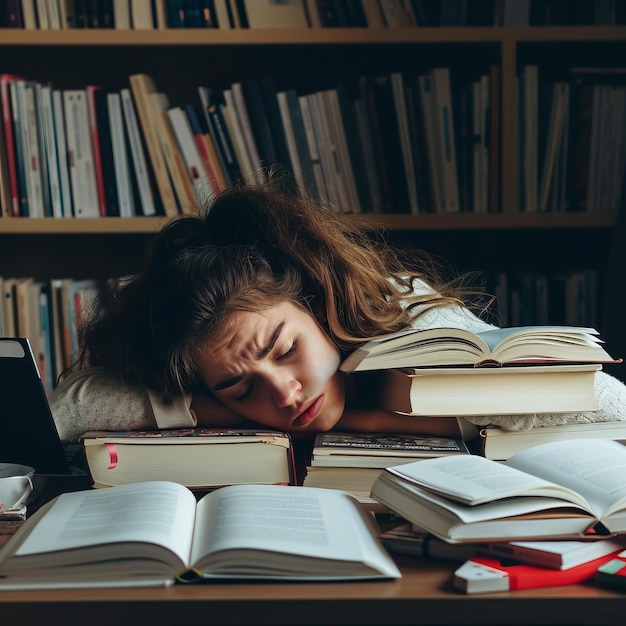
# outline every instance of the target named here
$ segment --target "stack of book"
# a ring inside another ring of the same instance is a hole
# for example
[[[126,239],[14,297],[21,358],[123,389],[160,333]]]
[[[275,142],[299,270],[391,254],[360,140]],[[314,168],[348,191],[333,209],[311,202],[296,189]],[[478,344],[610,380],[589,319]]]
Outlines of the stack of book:
[[[497,329],[478,333],[452,328],[402,331],[370,340],[348,356],[341,365],[342,370],[365,378],[374,404],[383,409],[423,419],[478,417],[592,412],[598,409],[595,394],[595,376],[604,363],[617,363],[604,348],[596,329],[570,326],[528,326]],[[517,432],[492,427],[481,430],[484,455],[494,459],[506,459],[512,452],[543,441],[584,436],[617,439],[624,438],[624,427],[619,422],[608,424],[596,423],[548,428],[543,427]]]
[[[315,440],[310,460],[307,466],[303,485],[343,490],[350,493],[371,510],[383,509],[369,496],[372,486],[384,468],[423,459],[450,455],[469,454],[468,449],[459,433],[459,438],[420,437],[411,434],[326,432],[318,434]]]
[[[371,496],[409,523],[381,534],[384,544],[392,551],[457,560],[470,559],[455,572],[454,586],[468,594],[567,584],[593,578],[600,567],[613,560],[626,546],[626,485],[622,478],[626,457],[626,447],[616,442],[598,439],[580,439],[547,443],[516,453],[507,462],[496,462],[477,455],[467,455],[458,459],[438,458],[385,469],[372,488]]]

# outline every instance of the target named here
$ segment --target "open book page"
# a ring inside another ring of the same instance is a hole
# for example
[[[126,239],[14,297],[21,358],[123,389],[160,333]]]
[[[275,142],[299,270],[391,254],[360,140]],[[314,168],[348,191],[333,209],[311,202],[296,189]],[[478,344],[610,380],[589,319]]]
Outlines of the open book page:
[[[155,481],[117,486],[114,491],[107,489],[85,491],[62,494],[17,550],[16,555],[20,556],[125,542],[150,542],[166,547],[175,553],[183,563],[187,563],[190,552],[195,512],[195,498],[190,490],[175,483]]]
[[[534,447],[515,454],[507,461],[508,465],[569,487],[581,494],[588,500],[596,517],[600,518],[612,512],[626,507],[626,446],[613,440],[591,439],[552,442]]]
[[[395,566],[386,553],[373,538],[366,518],[353,498],[341,491],[310,488],[264,485],[239,485],[216,491],[204,497],[198,504],[196,529],[191,562],[200,569],[216,573],[220,566],[225,574],[229,565],[236,567],[237,556],[242,550],[262,553],[254,559],[260,568],[266,565],[271,572],[271,553],[290,554],[317,560],[324,559],[336,560],[339,574],[341,561],[367,562],[383,573],[385,567],[389,576],[396,576]],[[315,574],[316,561],[307,560],[303,570]],[[231,551],[221,556],[221,551]],[[276,566],[275,574],[280,574]]]
[[[450,498],[472,505],[485,503],[515,496],[542,496],[565,499],[584,507],[588,506],[585,500],[574,491],[560,485],[485,458],[473,455],[434,458],[389,468],[390,472],[418,485]]]

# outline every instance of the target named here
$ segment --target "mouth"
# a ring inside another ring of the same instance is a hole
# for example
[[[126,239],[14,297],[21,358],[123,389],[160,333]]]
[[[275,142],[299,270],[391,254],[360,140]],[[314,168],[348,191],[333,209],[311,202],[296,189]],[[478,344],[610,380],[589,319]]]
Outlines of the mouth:
[[[313,402],[308,408],[301,413],[292,421],[291,426],[297,428],[302,428],[314,420],[319,414],[324,401],[324,396],[323,394],[313,401]]]

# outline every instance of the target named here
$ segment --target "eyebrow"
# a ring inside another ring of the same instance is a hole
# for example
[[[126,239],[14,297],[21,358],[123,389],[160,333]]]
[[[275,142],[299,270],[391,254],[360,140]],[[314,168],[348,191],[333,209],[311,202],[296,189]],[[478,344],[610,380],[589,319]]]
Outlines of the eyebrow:
[[[262,348],[258,350],[255,356],[257,360],[264,358],[274,347],[285,325],[285,321],[284,320],[278,324],[267,342]],[[222,390],[233,386],[243,379],[243,375],[237,375],[221,381],[215,384],[212,388],[213,391]]]

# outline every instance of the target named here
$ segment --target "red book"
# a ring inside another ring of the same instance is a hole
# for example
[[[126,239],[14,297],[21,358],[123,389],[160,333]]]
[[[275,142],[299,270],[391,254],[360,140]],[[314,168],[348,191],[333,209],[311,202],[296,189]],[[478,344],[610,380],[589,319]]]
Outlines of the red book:
[[[96,182],[98,197],[99,208],[101,216],[107,216],[107,209],[101,152],[98,127],[95,98],[95,92],[101,88],[97,86],[86,86],[89,115],[89,119],[92,142],[93,155],[94,159],[94,167],[96,175]]]
[[[23,80],[21,77],[9,74],[0,74],[0,99],[2,110],[2,118],[4,129],[7,156],[11,199],[11,212],[14,217],[20,217],[20,203],[17,173],[15,140],[13,130],[10,91],[9,84],[14,81]]]

